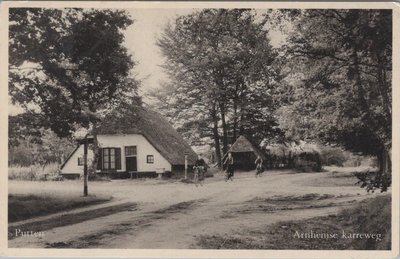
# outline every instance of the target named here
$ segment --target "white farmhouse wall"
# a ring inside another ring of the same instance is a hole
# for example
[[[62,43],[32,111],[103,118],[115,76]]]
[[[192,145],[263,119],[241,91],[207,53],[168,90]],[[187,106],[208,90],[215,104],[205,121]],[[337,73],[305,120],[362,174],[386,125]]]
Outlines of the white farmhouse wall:
[[[83,165],[79,166],[78,163],[78,157],[82,157],[83,160],[84,149],[83,145],[80,145],[79,147],[69,159],[65,165],[64,166],[62,170],[61,169],[62,174],[79,174],[83,175]],[[88,164],[91,164],[93,157],[93,152],[90,150],[88,150]]]
[[[98,140],[100,147],[104,148],[109,147],[121,147],[121,171],[126,171],[125,150],[124,146],[137,146],[137,168],[139,172],[154,171],[158,171],[163,168],[166,171],[171,171],[171,165],[148,141],[143,135],[137,134],[129,134],[125,135],[102,135],[98,136]],[[147,162],[147,155],[154,155],[154,164],[148,164]]]
[[[122,134],[120,135],[98,135],[98,141],[100,148],[121,148],[121,170],[117,170],[122,172],[126,171],[125,148],[127,146],[137,146],[137,169],[139,172],[164,171],[172,171],[172,166],[148,141],[144,136],[137,134]],[[67,174],[78,173],[83,174],[83,166],[78,166],[78,157],[83,155],[83,144],[79,148],[67,162],[62,170],[62,174]],[[147,155],[154,155],[154,163],[150,164],[147,163]],[[89,148],[88,160],[93,159],[93,153]]]

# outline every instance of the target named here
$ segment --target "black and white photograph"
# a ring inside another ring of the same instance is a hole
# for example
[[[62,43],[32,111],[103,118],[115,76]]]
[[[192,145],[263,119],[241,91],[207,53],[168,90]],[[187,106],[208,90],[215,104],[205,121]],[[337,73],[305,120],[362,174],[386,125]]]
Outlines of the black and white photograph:
[[[261,3],[256,7],[215,7],[172,4],[137,8],[122,4],[111,7],[54,7],[43,5],[35,7],[8,6],[8,104],[3,104],[8,116],[8,151],[7,208],[8,248],[38,248],[50,251],[81,249],[147,249],[232,250],[302,250],[395,251],[393,237],[399,234],[393,227],[392,193],[396,192],[392,176],[396,173],[392,160],[393,68],[394,9],[390,5],[379,8],[298,8],[277,8]]]

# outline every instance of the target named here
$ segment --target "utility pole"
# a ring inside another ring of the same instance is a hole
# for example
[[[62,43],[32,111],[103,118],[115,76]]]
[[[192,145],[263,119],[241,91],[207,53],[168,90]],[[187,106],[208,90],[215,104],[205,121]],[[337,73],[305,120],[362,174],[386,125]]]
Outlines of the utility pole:
[[[84,196],[88,196],[88,164],[87,166],[88,161],[87,157],[88,149],[88,140],[86,135],[84,142]]]

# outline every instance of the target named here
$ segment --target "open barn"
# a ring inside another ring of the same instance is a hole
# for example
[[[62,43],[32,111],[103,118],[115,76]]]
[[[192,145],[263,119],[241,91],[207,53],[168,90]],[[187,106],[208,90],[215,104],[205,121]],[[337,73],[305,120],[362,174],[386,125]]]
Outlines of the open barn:
[[[230,148],[226,154],[224,155],[223,160],[225,160],[228,154],[228,153],[232,153],[233,158],[235,162],[235,168],[247,171],[249,170],[253,170],[256,168],[255,161],[259,155],[265,162],[266,158],[263,152],[253,143],[245,136],[241,135]]]

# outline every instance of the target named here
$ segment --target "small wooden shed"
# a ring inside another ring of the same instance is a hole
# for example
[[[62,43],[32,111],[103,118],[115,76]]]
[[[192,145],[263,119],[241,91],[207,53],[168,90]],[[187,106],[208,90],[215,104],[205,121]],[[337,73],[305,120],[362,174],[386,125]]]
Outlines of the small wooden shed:
[[[232,153],[236,169],[249,170],[253,170],[256,168],[255,161],[258,155],[263,159],[265,164],[266,158],[264,154],[257,145],[253,143],[247,138],[245,136],[241,135],[230,148],[224,156],[223,160],[224,162],[228,154],[228,153]]]

